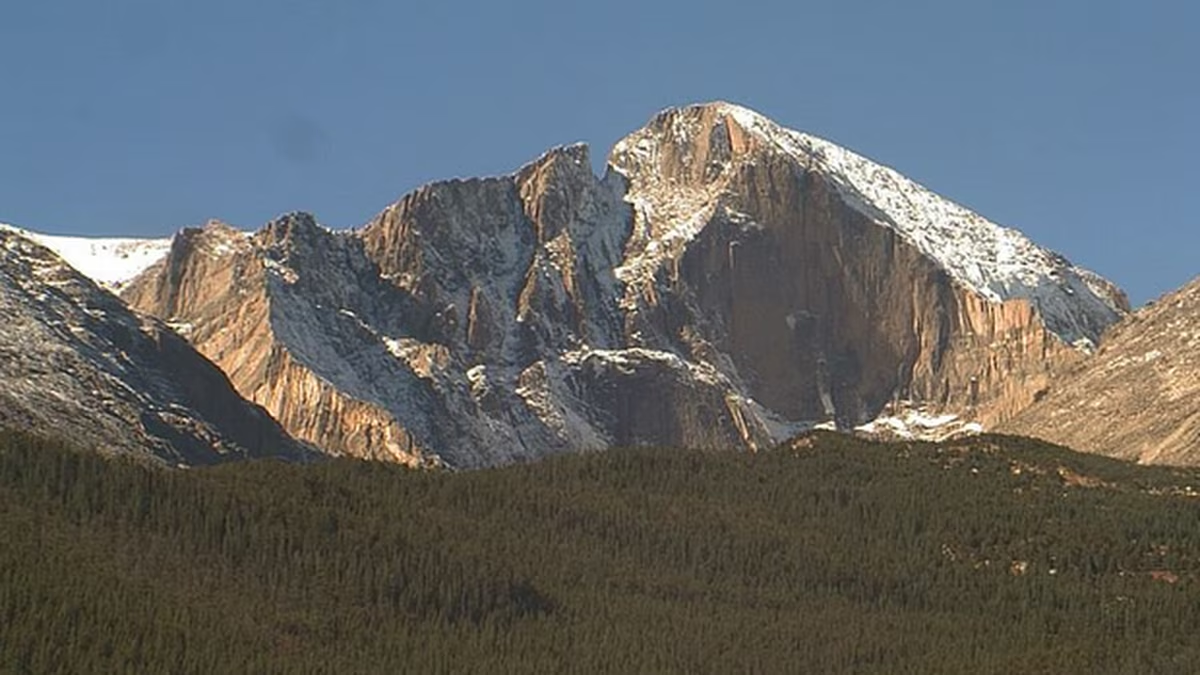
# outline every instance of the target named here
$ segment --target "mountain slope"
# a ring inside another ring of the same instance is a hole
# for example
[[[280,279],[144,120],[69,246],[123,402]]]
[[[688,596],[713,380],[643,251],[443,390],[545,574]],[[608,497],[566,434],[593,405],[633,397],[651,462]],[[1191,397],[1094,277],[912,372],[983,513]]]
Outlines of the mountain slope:
[[[50,250],[10,229],[0,229],[0,374],[0,425],[60,436],[104,452],[154,457],[171,463],[202,464],[232,458],[275,455],[297,458],[305,453],[264,411],[247,403],[233,391],[224,375],[176,334],[155,320],[132,313],[126,305],[69,266]]]
[[[1051,440],[1077,448],[1144,463],[1200,464],[1200,277],[1180,289],[1139,310],[1109,331],[1095,356],[1056,377],[1038,402],[1004,425],[1006,430]]]
[[[667,110],[615,146],[605,177],[593,176],[586,146],[557,147],[509,176],[438,182],[409,193],[359,230],[331,233],[306,214],[286,215],[250,237],[221,226],[186,231],[167,256],[122,291],[133,306],[170,322],[227,372],[241,394],[269,409],[290,432],[336,454],[481,466],[565,451],[629,444],[762,448],[818,422],[851,427],[870,421],[892,402],[903,401],[990,425],[1029,404],[1054,370],[1081,358],[1126,306],[1112,284],[867,160],[727,103]]]

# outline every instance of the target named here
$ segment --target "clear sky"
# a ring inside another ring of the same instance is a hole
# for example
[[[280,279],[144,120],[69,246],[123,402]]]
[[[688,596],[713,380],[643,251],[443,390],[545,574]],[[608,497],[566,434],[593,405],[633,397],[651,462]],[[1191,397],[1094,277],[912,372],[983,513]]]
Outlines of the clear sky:
[[[217,217],[253,229],[280,212],[309,209],[330,227],[358,226],[407,191],[434,179],[508,172],[555,144],[589,141],[599,170],[610,145],[667,106],[717,99],[736,101],[787,125],[847,145],[1111,278],[1140,303],[1200,275],[1200,217],[1190,205],[1200,183],[1200,3],[1187,1],[953,0],[778,2],[638,1],[206,0],[4,0],[0,5],[0,221],[53,233],[152,235]]]

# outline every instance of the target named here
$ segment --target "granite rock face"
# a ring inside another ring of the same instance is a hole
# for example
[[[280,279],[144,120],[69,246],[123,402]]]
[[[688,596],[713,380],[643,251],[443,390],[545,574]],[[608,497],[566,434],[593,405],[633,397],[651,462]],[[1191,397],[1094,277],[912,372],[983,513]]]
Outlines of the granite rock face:
[[[218,225],[182,232],[168,256],[125,287],[122,295],[132,306],[165,319],[226,372],[240,393],[269,410],[289,432],[334,454],[471,467],[632,443],[759,449],[817,422],[852,427],[874,418],[890,401],[911,400],[993,425],[1028,405],[1056,371],[1083,357],[1128,307],[1115,287],[1005,228],[1001,228],[884,168],[825,141],[782,128],[750,111],[723,103],[667,110],[613,148],[604,177],[594,176],[586,146],[555,149],[509,176],[435,183],[408,194],[357,231],[329,232],[304,213],[288,215],[249,235]]]
[[[0,363],[0,425],[64,438],[84,448],[183,465],[206,464],[234,459],[272,456],[299,460],[316,452],[290,438],[265,411],[238,396],[221,370],[195,351],[182,337],[156,320],[134,313],[125,304],[68,265],[52,251],[15,232],[0,228]]]
[[[1038,396],[1037,402],[1001,426],[1003,431],[1039,437],[1077,449],[1144,463],[1186,465],[1200,464],[1200,277],[1129,316],[1110,330],[1094,356],[1055,376]]]

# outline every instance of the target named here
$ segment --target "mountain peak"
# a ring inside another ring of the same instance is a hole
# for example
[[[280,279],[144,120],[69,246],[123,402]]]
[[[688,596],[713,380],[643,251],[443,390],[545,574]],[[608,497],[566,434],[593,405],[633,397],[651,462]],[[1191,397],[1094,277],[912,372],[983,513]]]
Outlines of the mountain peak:
[[[565,161],[584,166],[590,166],[590,148],[588,144],[583,142],[579,142],[552,147],[535,160],[526,164],[515,173],[519,175],[540,166],[559,161]]]
[[[609,161],[622,174],[639,176],[646,189],[634,198],[653,209],[668,210],[675,225],[666,236],[690,239],[742,166],[783,158],[799,171],[815,173],[823,177],[848,205],[875,223],[893,231],[932,260],[958,284],[992,303],[1018,299],[1030,301],[1054,333],[1067,343],[1094,347],[1103,329],[1128,310],[1127,300],[1115,287],[1089,271],[1074,266],[1063,256],[1039,246],[1017,231],[999,225],[905,177],[897,171],[817,136],[789,129],[744,106],[720,101],[664,110],[644,128],[619,141]]]
[[[264,234],[273,239],[281,241],[299,237],[307,237],[322,229],[313,215],[306,212],[296,211],[283,214],[269,222],[263,229]]]

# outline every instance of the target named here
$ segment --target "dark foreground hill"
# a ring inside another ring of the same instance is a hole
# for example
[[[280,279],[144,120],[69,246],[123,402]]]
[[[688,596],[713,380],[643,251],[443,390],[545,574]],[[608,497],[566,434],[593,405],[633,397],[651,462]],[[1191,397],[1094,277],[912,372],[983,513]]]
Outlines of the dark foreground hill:
[[[1190,673],[1200,661],[1198,584],[1200,580],[1200,473],[1137,467],[1021,439],[987,436],[944,444],[875,444],[835,435],[808,436],[790,446],[753,455],[643,449],[563,457],[531,465],[456,474],[342,460],[303,466],[271,461],[173,472],[104,459],[23,435],[2,433],[0,445],[0,672],[489,672]]]

